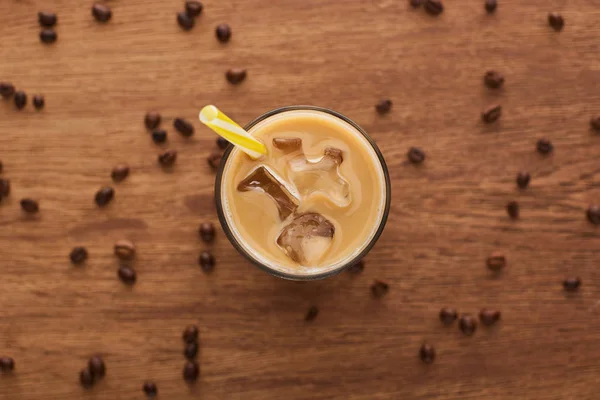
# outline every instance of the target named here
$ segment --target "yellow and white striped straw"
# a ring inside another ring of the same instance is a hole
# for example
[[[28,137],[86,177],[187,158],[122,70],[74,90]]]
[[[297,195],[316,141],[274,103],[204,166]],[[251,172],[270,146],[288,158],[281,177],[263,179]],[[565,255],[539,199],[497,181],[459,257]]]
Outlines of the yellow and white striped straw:
[[[238,147],[252,158],[257,159],[266,154],[267,150],[264,144],[254,138],[247,132],[213,105],[208,105],[201,110],[199,117],[200,121],[224,138]]]

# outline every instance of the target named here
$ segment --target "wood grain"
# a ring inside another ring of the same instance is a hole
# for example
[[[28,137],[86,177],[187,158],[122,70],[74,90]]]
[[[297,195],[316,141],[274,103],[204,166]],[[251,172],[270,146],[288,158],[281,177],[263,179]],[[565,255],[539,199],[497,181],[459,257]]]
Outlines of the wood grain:
[[[12,102],[0,102],[0,156],[13,193],[0,204],[0,354],[16,358],[16,372],[0,376],[0,399],[143,399],[142,381],[155,380],[163,399],[331,399],[342,400],[423,399],[457,400],[474,399],[598,399],[600,346],[600,230],[585,220],[586,205],[600,201],[600,136],[589,131],[589,117],[600,112],[599,0],[535,1],[500,0],[496,15],[486,15],[482,1],[448,0],[443,14],[434,18],[400,0],[278,0],[206,0],[204,12],[191,32],[183,32],[174,21],[184,2],[153,0],[110,1],[114,20],[101,25],[91,18],[91,1],[3,0],[0,4],[0,76],[31,94],[44,93],[46,109],[16,111]],[[387,229],[367,259],[365,272],[306,284],[275,279],[249,265],[220,234],[212,250],[218,259],[215,272],[205,276],[196,263],[204,246],[196,232],[200,221],[217,221],[212,198],[214,176],[205,159],[215,148],[214,136],[196,121],[197,111],[207,103],[216,103],[242,124],[274,107],[303,103],[334,108],[358,122],[377,140],[388,162],[393,184],[392,209]],[[436,315],[444,305],[475,314],[483,307],[497,308],[504,313],[500,325],[466,338],[455,327],[443,328]],[[172,173],[164,173],[155,162],[160,151],[143,128],[143,116],[148,109],[162,112],[169,135],[168,147],[179,150],[179,158]],[[182,329],[194,322],[201,330],[201,379],[193,387],[183,383]],[[119,282],[112,243],[124,237],[136,242],[138,283],[130,289]],[[93,204],[95,190],[110,183],[111,167],[126,160],[132,167],[131,177],[116,186],[115,201],[103,210]],[[105,380],[87,393],[78,383],[78,373],[90,355],[103,354],[108,370]],[[58,42],[51,46],[40,44],[36,13],[44,8],[59,13]],[[484,258],[495,249],[506,252],[509,267],[498,278],[489,276]],[[493,67],[506,75],[505,89],[491,92],[482,85],[483,73]],[[488,127],[480,122],[480,110],[493,103],[503,104],[503,118]],[[196,135],[188,140],[178,135],[170,124],[177,115],[195,122]],[[248,79],[236,88],[225,82],[224,71],[232,66],[248,68]],[[91,256],[84,267],[72,267],[67,256],[75,245],[87,246]],[[17,202],[25,196],[40,200],[41,213],[33,218],[23,215]],[[425,367],[417,357],[423,341],[433,344],[439,353],[434,364]],[[215,39],[214,27],[223,21],[233,26],[233,40],[224,46]],[[410,146],[422,147],[428,156],[423,166],[408,165],[405,154]],[[368,289],[375,278],[388,282],[391,291],[384,299],[373,300]],[[567,24],[561,33],[554,32],[545,21],[549,11],[561,11]],[[568,275],[582,277],[580,292],[565,296],[560,283]],[[546,158],[535,153],[535,141],[544,136],[555,144],[555,153]],[[533,173],[531,188],[518,192],[514,178],[521,168]],[[503,206],[515,198],[521,203],[521,220],[510,221]],[[391,114],[377,116],[373,104],[387,96],[395,102]],[[321,309],[316,321],[306,323],[303,316],[313,303]]]

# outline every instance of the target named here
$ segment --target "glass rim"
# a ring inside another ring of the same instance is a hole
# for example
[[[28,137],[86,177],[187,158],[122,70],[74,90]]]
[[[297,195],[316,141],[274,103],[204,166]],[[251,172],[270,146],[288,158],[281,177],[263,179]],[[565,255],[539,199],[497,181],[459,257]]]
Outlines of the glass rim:
[[[389,214],[391,202],[391,185],[389,171],[383,155],[373,139],[356,123],[344,115],[330,109],[317,106],[303,105],[295,105],[276,108],[261,115],[250,122],[243,128],[247,131],[266,119],[281,113],[291,111],[317,111],[329,114],[349,124],[361,134],[368,142],[374,151],[381,166],[385,183],[385,201],[383,213],[378,227],[369,242],[360,253],[337,268],[324,272],[307,275],[297,275],[280,271],[270,267],[255,258],[241,245],[229,226],[229,223],[225,215],[221,196],[222,180],[226,164],[234,147],[231,143],[224,152],[216,174],[214,193],[217,210],[218,218],[226,236],[235,249],[255,266],[271,275],[288,280],[303,281],[319,280],[336,275],[360,261],[372,249],[384,230]]]

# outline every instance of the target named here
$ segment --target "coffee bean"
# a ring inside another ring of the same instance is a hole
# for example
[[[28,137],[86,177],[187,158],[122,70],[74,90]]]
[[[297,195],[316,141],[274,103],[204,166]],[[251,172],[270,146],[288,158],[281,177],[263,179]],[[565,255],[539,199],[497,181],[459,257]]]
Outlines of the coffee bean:
[[[0,178],[0,196],[6,197],[7,196],[10,194],[10,181],[7,179]]]
[[[218,147],[218,148],[223,150],[227,148],[229,144],[229,141],[228,141],[224,138],[220,136],[216,139],[216,143]]]
[[[152,140],[157,144],[162,144],[166,142],[167,138],[167,132],[164,130],[160,129],[152,132]]]
[[[118,165],[114,166],[111,172],[111,177],[114,182],[120,182],[127,178],[129,174],[130,170],[130,167],[126,164],[116,164]]]
[[[230,68],[226,73],[226,78],[228,82],[235,85],[235,84],[239,84],[244,81],[247,75],[247,71],[246,69],[236,68]]]
[[[217,38],[220,42],[225,43],[229,41],[231,37],[232,32],[230,26],[227,24],[219,24],[216,28],[216,36]]]
[[[551,27],[556,31],[560,31],[563,29],[564,25],[564,18],[559,14],[554,12],[548,14],[548,22]]]
[[[579,277],[569,277],[563,281],[563,286],[564,290],[572,292],[578,290],[581,284],[581,281]]]
[[[13,84],[9,82],[0,82],[0,95],[4,98],[8,98],[12,96],[15,92],[15,88]]]
[[[207,243],[210,243],[214,241],[215,235],[215,225],[209,222],[205,222],[201,224],[200,225],[199,230],[199,234],[203,241]]]
[[[153,130],[157,128],[160,124],[161,120],[161,116],[158,112],[151,111],[146,114],[144,121],[145,125],[148,130]]]
[[[166,167],[171,167],[175,162],[177,158],[177,152],[171,149],[166,151],[158,156],[158,161],[161,166]]]
[[[435,359],[436,354],[435,349],[434,347],[426,343],[421,346],[419,353],[419,355],[422,361],[426,364],[432,364]]]
[[[501,312],[496,310],[486,309],[485,308],[480,311],[479,316],[480,321],[483,325],[490,326],[494,324],[501,319]]]
[[[89,359],[88,364],[88,368],[90,372],[91,372],[95,379],[100,379],[104,377],[106,370],[105,364],[103,360],[100,356],[94,356]]]
[[[196,381],[199,375],[199,366],[197,362],[193,361],[187,361],[185,365],[184,364],[183,374],[184,380],[190,383]]]
[[[110,8],[106,5],[98,3],[97,3],[93,5],[92,10],[92,14],[97,21],[102,22],[106,22],[110,20],[112,16],[112,12]]]
[[[95,381],[94,377],[92,373],[89,368],[86,368],[81,371],[79,376],[81,385],[85,388],[89,389],[90,388],[94,385]]]
[[[439,0],[425,0],[425,9],[429,14],[434,15],[438,15],[442,13],[444,9],[444,7],[441,1]]]
[[[364,259],[363,261],[362,259],[360,260],[354,264],[348,267],[347,270],[350,273],[355,274],[359,274],[363,272],[365,265]]]
[[[210,253],[206,251],[203,251],[200,255],[199,259],[199,263],[203,271],[207,273],[211,272],[214,268],[215,264],[215,260],[214,256]]]
[[[203,4],[198,1],[186,1],[185,5],[186,13],[191,17],[196,17],[200,15],[202,13],[203,9]]]
[[[222,158],[222,154],[218,152],[213,152],[208,156],[207,161],[210,166],[214,169],[218,169],[219,166]]]
[[[504,83],[505,79],[503,75],[496,71],[492,70],[486,72],[484,76],[484,84],[489,88],[496,89],[502,87]]]
[[[33,98],[33,104],[36,109],[39,110],[43,109],[45,105],[45,100],[43,96],[41,95],[34,95]]]
[[[41,26],[46,27],[53,27],[57,22],[57,16],[55,13],[42,11],[38,13],[38,21]]]
[[[488,13],[494,13],[497,7],[497,1],[495,0],[485,0],[485,8]]]
[[[41,31],[39,37],[40,35],[40,40],[44,43],[49,44],[54,43],[57,39],[57,34],[54,30],[50,28],[46,28]]]
[[[88,257],[88,252],[86,248],[84,247],[76,247],[74,248],[73,248],[70,254],[70,259],[73,264],[80,264],[86,261]]]
[[[114,189],[111,187],[105,186],[107,187],[102,187],[95,195],[95,202],[99,207],[103,207],[107,205],[111,202],[114,197]]]
[[[32,214],[39,212],[39,206],[38,202],[32,199],[28,198],[25,198],[20,201],[21,209],[27,213]]]
[[[136,271],[131,267],[127,266],[120,266],[118,270],[118,276],[122,282],[128,285],[132,285],[136,283],[137,277]]]
[[[14,101],[16,108],[20,110],[22,109],[26,106],[27,102],[27,96],[25,92],[23,91],[16,91],[14,95]]]
[[[506,209],[509,216],[513,219],[518,219],[519,217],[519,205],[517,201],[509,201],[507,204]]]
[[[422,0],[409,0],[409,2],[412,7],[417,8],[421,6]]]
[[[372,295],[376,298],[380,298],[384,296],[388,293],[389,289],[389,285],[384,282],[376,280],[372,285],[371,287],[371,291]]]
[[[476,330],[477,326],[477,322],[475,318],[468,314],[467,314],[460,316],[459,323],[459,327],[463,334],[470,336],[474,334]]]
[[[315,320],[319,313],[319,309],[315,306],[311,306],[308,310],[305,316],[305,321],[309,322]]]
[[[195,23],[195,22],[194,18],[190,16],[185,12],[179,12],[177,15],[177,21],[180,26],[183,30],[189,31],[190,30],[194,27]]]
[[[497,251],[491,254],[487,259],[487,265],[490,270],[495,271],[499,271],[503,269],[506,265],[506,258],[504,254],[504,253]]]
[[[183,340],[187,343],[195,343],[198,341],[199,333],[198,327],[195,325],[188,325],[183,332],[182,336]]]
[[[184,355],[188,360],[193,361],[196,357],[198,353],[198,344],[195,342],[190,342],[192,343],[187,343],[184,348]]]
[[[442,308],[439,313],[439,317],[441,321],[444,325],[451,325],[457,318],[457,312],[455,309],[451,308]]]
[[[502,111],[502,107],[499,105],[494,105],[487,108],[483,111],[481,115],[483,122],[488,123],[492,123],[496,121],[500,118]]]
[[[592,129],[596,131],[600,131],[600,115],[598,116],[592,117],[590,120],[590,125]]]
[[[425,153],[419,148],[415,147],[411,147],[407,153],[408,160],[412,163],[414,164],[418,164],[422,163],[425,159]]]
[[[158,390],[156,384],[148,381],[144,383],[142,388],[144,393],[145,393],[148,398],[153,398],[157,396],[158,392]]]
[[[114,254],[122,260],[130,260],[135,257],[136,249],[134,243],[128,240],[120,240],[115,243],[114,248]]]
[[[9,357],[0,357],[0,371],[5,372],[9,372],[13,371],[15,367],[15,363],[13,358]]]
[[[393,104],[391,100],[387,99],[381,99],[375,106],[376,111],[380,114],[384,114],[389,113],[391,109]]]
[[[195,130],[193,125],[189,122],[186,120],[182,118],[176,118],[173,123],[174,128],[181,134],[186,137],[190,137],[190,136],[194,135]]]
[[[536,147],[538,152],[541,154],[545,155],[550,154],[553,150],[553,146],[550,140],[543,138],[538,140]]]
[[[597,204],[593,204],[588,207],[586,214],[588,219],[591,223],[596,225],[600,225],[600,206],[596,205]]]
[[[520,172],[519,172],[516,178],[516,181],[519,188],[523,189],[527,188],[530,182],[531,178],[530,173],[526,171],[522,171]]]

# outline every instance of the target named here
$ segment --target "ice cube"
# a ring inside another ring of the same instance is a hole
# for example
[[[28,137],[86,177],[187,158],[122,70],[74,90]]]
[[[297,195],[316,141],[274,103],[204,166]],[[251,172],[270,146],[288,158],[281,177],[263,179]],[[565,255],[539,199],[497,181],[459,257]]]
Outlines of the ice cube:
[[[319,213],[306,213],[297,216],[287,225],[283,228],[276,242],[280,247],[292,260],[303,265],[313,265],[320,260],[330,247],[334,235],[335,229],[332,223]]]
[[[272,141],[274,147],[282,151],[287,154],[296,151],[302,150],[302,139],[294,137],[281,137],[277,138],[274,138]]]
[[[255,190],[262,191],[270,196],[276,203],[281,220],[285,220],[290,215],[297,209],[298,204],[296,199],[285,186],[283,182],[279,181],[266,167],[260,166],[254,170],[244,179],[238,185],[237,190],[243,192]]]

